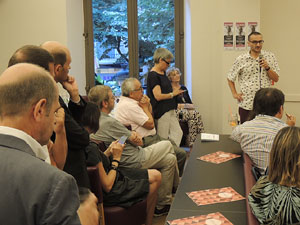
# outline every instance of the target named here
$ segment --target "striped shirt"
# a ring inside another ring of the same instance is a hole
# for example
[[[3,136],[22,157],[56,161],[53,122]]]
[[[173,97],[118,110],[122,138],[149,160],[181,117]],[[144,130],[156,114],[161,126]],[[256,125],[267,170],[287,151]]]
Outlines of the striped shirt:
[[[244,123],[236,127],[233,131],[231,137],[234,140],[240,143],[242,150],[249,155],[252,160],[254,164],[260,171],[263,174],[269,163],[269,154],[275,137],[279,130],[288,125],[279,119],[275,117],[266,115],[258,115],[252,120]]]

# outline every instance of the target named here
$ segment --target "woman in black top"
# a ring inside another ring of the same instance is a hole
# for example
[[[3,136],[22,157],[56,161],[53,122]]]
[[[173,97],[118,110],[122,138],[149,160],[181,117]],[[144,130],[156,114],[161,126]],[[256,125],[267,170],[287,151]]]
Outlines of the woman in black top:
[[[103,199],[104,205],[112,206],[116,205],[124,207],[129,207],[137,202],[141,201],[147,197],[147,212],[146,225],[151,225],[157,198],[157,191],[161,182],[161,175],[159,171],[152,169],[146,170],[148,169],[118,168],[124,146],[116,141],[109,146],[105,152],[101,152],[96,143],[90,141],[90,145],[86,148],[87,158],[87,166],[97,166],[99,171],[100,179],[103,190]],[[84,113],[82,117],[82,124],[89,133],[95,133],[99,128],[100,111],[97,105],[88,102]]]
[[[192,147],[199,133],[204,132],[203,122],[202,121],[201,114],[195,109],[190,97],[187,89],[184,85],[180,85],[180,81],[181,73],[179,69],[174,67],[167,69],[167,75],[171,82],[173,90],[183,90],[184,92],[176,96],[175,99],[177,106],[176,112],[178,120],[181,122],[187,122],[189,130],[187,137],[186,143],[188,143],[189,147]]]
[[[157,134],[162,137],[167,139],[171,139],[179,146],[182,136],[182,131],[176,116],[175,110],[177,106],[174,97],[184,92],[181,90],[173,90],[172,86],[170,81],[166,75],[166,71],[170,64],[173,59],[173,54],[168,50],[164,48],[158,48],[154,53],[153,57],[155,65],[148,74],[147,81],[147,95],[149,96],[152,107],[157,130]]]

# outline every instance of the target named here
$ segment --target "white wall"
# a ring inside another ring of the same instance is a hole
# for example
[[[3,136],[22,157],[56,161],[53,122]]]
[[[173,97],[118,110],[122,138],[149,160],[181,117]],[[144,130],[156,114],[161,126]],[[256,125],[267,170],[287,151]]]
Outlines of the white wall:
[[[197,107],[202,115],[206,132],[219,133],[230,133],[231,129],[228,124],[228,120],[229,106],[233,111],[237,111],[237,104],[233,99],[227,84],[226,75],[232,65],[235,58],[243,52],[241,51],[227,51],[223,50],[223,22],[242,22],[255,21],[260,22],[260,0],[186,0],[186,5],[190,10],[191,32],[191,63],[185,67],[190,69],[192,80],[191,84],[192,90],[192,98],[194,103]]]
[[[300,18],[299,14],[300,10],[300,0],[288,0],[284,1],[278,0],[265,0],[261,2],[261,28],[263,32],[265,41],[264,48],[269,49],[276,54],[281,71],[279,81],[276,86],[284,92],[286,97],[285,108],[286,112],[295,115],[298,121],[295,125],[300,126],[300,90],[299,86],[300,82],[300,77],[298,71],[300,59],[299,55],[300,49],[300,35],[299,24]]]
[[[72,68],[70,73],[75,76],[80,86],[80,93],[85,93],[84,89],[85,85],[84,49],[83,30],[83,23],[82,0],[28,0],[24,1],[20,0],[0,0],[0,47],[1,51],[0,58],[0,72],[1,74],[6,67],[9,59],[15,50],[24,45],[29,44],[38,45],[49,40],[56,40],[66,45],[70,48],[72,56]]]

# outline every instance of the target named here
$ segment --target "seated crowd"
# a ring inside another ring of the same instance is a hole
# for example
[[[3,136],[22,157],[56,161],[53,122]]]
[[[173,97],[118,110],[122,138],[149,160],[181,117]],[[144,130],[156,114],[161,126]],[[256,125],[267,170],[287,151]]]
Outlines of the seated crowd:
[[[181,72],[175,68],[168,68],[173,56],[167,49],[159,48],[154,52],[154,66],[148,74],[147,96],[143,94],[141,83],[136,78],[128,78],[122,84],[122,94],[115,108],[115,97],[110,87],[101,84],[91,88],[86,102],[79,94],[77,82],[69,73],[71,61],[71,54],[67,47],[57,42],[47,41],[40,46],[26,45],[17,50],[9,60],[8,67],[0,77],[0,162],[1,179],[0,185],[5,192],[1,194],[0,201],[7,203],[0,213],[0,224],[98,224],[97,198],[89,191],[90,183],[86,166],[97,166],[103,190],[104,205],[128,207],[147,198],[147,212],[146,225],[151,225],[153,215],[160,216],[168,213],[172,200],[172,194],[176,191],[186,163],[186,151],[179,147],[182,136],[179,121],[187,122],[189,127],[189,146],[192,147],[197,135],[204,130],[200,113],[194,108],[186,87],[179,85]],[[263,224],[292,224],[300,222],[300,217],[297,212],[299,199],[298,183],[300,130],[295,125],[295,117],[287,114],[287,122],[280,121],[284,115],[284,94],[276,88],[262,88],[255,94],[251,119],[233,129],[232,139],[239,142],[243,151],[248,154],[262,176],[249,194],[249,202],[256,217]],[[70,97],[69,101],[64,100],[59,94],[58,82]],[[82,190],[87,190],[89,196],[84,200],[80,194]],[[107,147],[103,153],[98,146],[100,142]],[[125,136],[126,140],[125,145],[118,141]],[[20,166],[11,166],[20,160]],[[110,115],[114,109],[114,117]]]
[[[161,134],[173,132],[178,134],[161,137],[155,127],[156,120],[149,97],[143,94],[140,81],[130,78],[125,81],[122,87],[123,96],[119,106],[116,110],[118,117],[114,118],[109,115],[114,108],[115,98],[110,88],[104,85],[92,88],[88,95],[90,102],[86,102],[79,94],[76,80],[69,74],[71,55],[67,47],[55,41],[48,41],[39,46],[27,45],[20,48],[13,54],[8,63],[9,68],[5,70],[0,79],[1,99],[0,121],[1,155],[1,174],[6,174],[1,180],[1,186],[10,189],[9,185],[13,185],[13,193],[4,194],[1,198],[1,202],[9,202],[1,212],[0,223],[11,224],[97,224],[99,219],[96,196],[89,192],[90,184],[86,166],[97,166],[103,190],[104,205],[115,205],[127,207],[147,198],[147,216],[145,224],[151,225],[153,214],[160,216],[168,213],[172,200],[172,195],[178,187],[179,179],[182,175],[186,159],[186,152],[179,147],[182,133],[175,115],[176,104],[173,97],[183,92],[176,90],[173,94],[171,83],[167,78],[169,106],[166,112],[172,116],[177,125],[175,126],[165,119],[160,121],[171,126]],[[171,54],[167,49],[161,49],[161,53],[156,55],[160,65],[164,63],[162,54]],[[22,157],[22,166],[8,170],[8,166]],[[108,147],[104,153],[100,151],[97,144],[100,140]],[[23,191],[21,182],[12,183],[11,176],[28,184]],[[59,86],[68,95],[69,101],[63,98]],[[117,143],[122,136],[126,136],[126,144]],[[14,212],[19,217],[12,217],[7,212]],[[136,115],[134,120],[127,113]],[[160,103],[164,105],[164,99],[159,99]],[[10,147],[20,151],[9,151]],[[164,66],[163,75],[168,67]],[[132,129],[126,129],[129,124]],[[84,197],[88,192],[88,198]],[[170,55],[169,60],[174,56]]]

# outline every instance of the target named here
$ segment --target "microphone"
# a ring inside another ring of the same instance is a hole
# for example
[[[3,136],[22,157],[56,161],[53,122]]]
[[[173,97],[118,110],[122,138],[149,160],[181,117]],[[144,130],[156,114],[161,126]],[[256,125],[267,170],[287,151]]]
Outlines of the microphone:
[[[262,69],[261,64],[260,64],[263,58],[263,56],[260,52],[259,57],[259,86],[261,89],[261,73]]]
[[[263,55],[261,54],[259,54],[259,64],[260,70],[259,68],[261,74],[261,72],[262,68],[260,64],[263,58]]]

